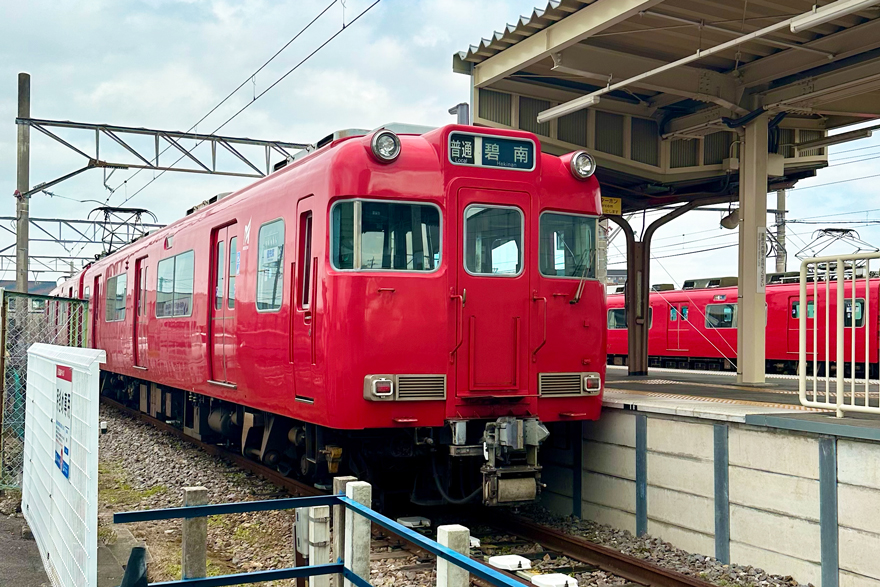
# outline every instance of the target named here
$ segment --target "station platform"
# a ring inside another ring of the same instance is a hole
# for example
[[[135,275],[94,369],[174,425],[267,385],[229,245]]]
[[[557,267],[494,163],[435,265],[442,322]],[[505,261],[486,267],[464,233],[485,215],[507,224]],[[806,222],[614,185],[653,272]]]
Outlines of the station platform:
[[[25,524],[25,520],[19,516],[10,516],[0,515],[0,587],[49,587],[50,583],[43,566],[36,542],[22,537],[22,528]]]

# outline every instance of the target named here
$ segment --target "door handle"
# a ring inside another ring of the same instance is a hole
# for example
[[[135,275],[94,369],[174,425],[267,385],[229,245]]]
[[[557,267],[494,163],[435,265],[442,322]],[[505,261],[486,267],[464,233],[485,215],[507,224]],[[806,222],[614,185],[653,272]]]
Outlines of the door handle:
[[[462,294],[451,294],[449,299],[453,300],[458,299],[460,303],[458,310],[458,323],[457,325],[458,339],[457,343],[450,353],[450,363],[454,362],[455,355],[457,351],[463,343],[463,310],[466,299],[466,289],[462,289]],[[452,288],[450,291],[454,291]]]
[[[542,341],[535,349],[532,354],[532,361],[536,362],[537,358],[537,354],[546,343],[547,339],[547,297],[539,297],[537,294],[537,290],[534,290],[532,296],[532,302],[541,301],[544,305],[543,336]]]
[[[303,312],[303,323],[307,325],[311,323],[312,315],[311,311],[307,310]]]

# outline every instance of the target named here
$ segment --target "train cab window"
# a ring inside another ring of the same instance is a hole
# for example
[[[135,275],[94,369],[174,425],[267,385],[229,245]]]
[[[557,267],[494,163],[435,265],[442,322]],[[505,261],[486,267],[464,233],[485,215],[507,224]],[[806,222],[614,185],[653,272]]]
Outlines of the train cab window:
[[[618,309],[612,309],[608,310],[608,329],[615,330],[620,330],[627,329],[628,325],[627,320],[626,310],[622,308]],[[653,322],[653,307],[649,307],[648,312],[648,328],[651,329]]]
[[[106,286],[105,322],[122,321],[125,319],[126,292],[127,286],[127,274],[123,273],[107,279]]]
[[[737,308],[736,304],[710,304],[706,306],[706,315],[705,327],[714,329],[733,328],[737,328]]]
[[[791,317],[795,319],[800,319],[800,301],[793,301],[791,307]],[[807,319],[815,319],[815,309],[813,300],[808,300],[807,305]]]
[[[234,309],[235,305],[235,283],[240,267],[240,253],[237,249],[237,237],[232,237],[230,240],[229,251],[229,266],[227,303],[229,309]]]
[[[278,219],[260,226],[259,235],[256,304],[257,310],[265,312],[280,310],[282,302],[283,288],[283,266],[285,234],[285,227],[283,219]]]
[[[556,277],[595,278],[596,266],[596,219],[588,217],[567,214],[545,213],[540,216],[540,236],[539,267],[542,275]]]
[[[434,205],[353,200],[340,202],[334,205],[331,215],[331,259],[334,268],[339,269],[419,271],[433,271],[439,267],[441,246],[440,231],[440,210]]]
[[[523,261],[523,214],[518,208],[480,205],[470,205],[465,210],[465,268],[469,273],[477,275],[514,276],[521,274]]]
[[[863,327],[865,322],[864,315],[864,306],[865,302],[864,299],[856,299],[855,312],[855,327]],[[853,327],[853,307],[851,299],[846,299],[844,303],[844,327]]]
[[[194,252],[192,250],[158,261],[156,311],[156,318],[190,316],[192,313],[192,307],[194,272]]]

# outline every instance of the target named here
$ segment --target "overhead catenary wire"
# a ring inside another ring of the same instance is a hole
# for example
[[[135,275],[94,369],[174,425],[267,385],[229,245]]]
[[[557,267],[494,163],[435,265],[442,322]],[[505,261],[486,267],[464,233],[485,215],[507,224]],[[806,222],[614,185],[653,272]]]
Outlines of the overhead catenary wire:
[[[303,27],[277,51],[224,98],[190,127],[186,132],[190,132],[217,110],[249,82],[255,79],[256,76],[314,24],[331,8],[340,0],[332,0],[327,6]],[[141,168],[136,171],[124,181],[115,188],[111,189],[105,203],[112,197],[117,190],[145,169]],[[169,144],[159,154],[163,154],[173,146]],[[255,96],[252,101],[257,99]]]
[[[346,30],[374,7],[382,1],[380,0],[375,0],[347,24],[345,24],[335,33],[327,39],[267,88],[256,96],[249,102],[209,134],[215,134],[248,108],[306,62]],[[125,199],[122,203],[123,205],[139,194],[160,177],[164,175],[165,171],[162,171],[143,186]],[[197,144],[187,151],[187,154],[181,155],[172,165],[172,167],[184,158],[189,153],[200,145],[204,141],[199,141]]]

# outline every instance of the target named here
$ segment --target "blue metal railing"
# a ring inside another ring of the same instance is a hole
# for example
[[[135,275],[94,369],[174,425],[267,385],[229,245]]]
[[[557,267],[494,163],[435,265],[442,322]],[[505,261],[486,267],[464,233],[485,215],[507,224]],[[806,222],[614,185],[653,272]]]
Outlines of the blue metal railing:
[[[376,512],[369,507],[340,494],[208,505],[193,506],[126,512],[114,514],[114,523],[123,523],[200,517],[238,513],[292,509],[308,507],[340,505],[421,548],[467,571],[477,577],[499,587],[522,587],[522,583],[464,555],[448,548]],[[166,587],[182,585],[189,587],[221,587],[277,580],[333,574],[341,574],[358,587],[371,587],[369,582],[345,567],[340,557],[336,563],[191,579],[154,583],[149,587]]]

